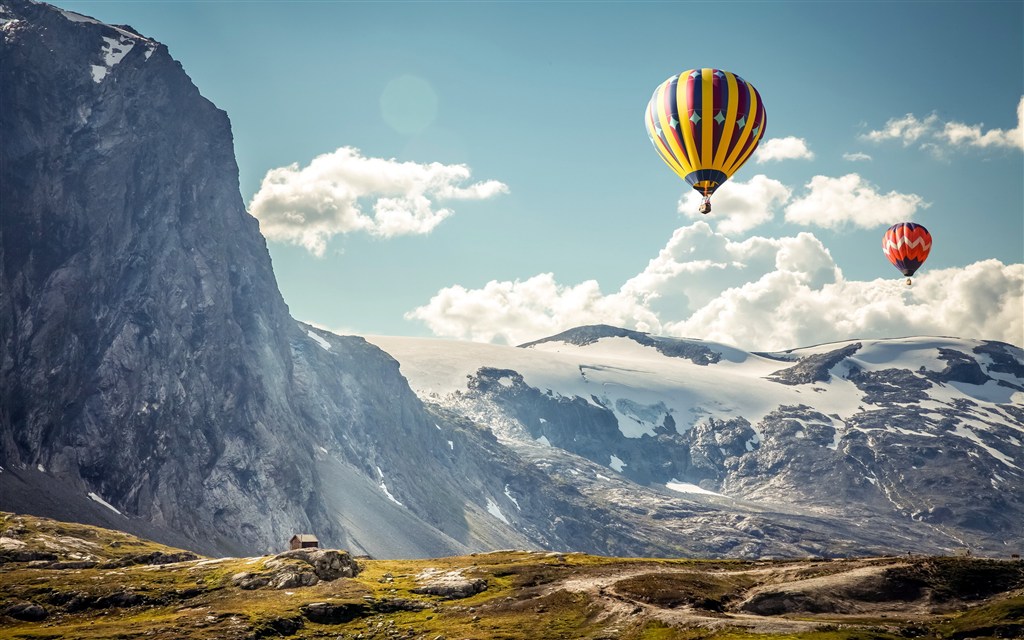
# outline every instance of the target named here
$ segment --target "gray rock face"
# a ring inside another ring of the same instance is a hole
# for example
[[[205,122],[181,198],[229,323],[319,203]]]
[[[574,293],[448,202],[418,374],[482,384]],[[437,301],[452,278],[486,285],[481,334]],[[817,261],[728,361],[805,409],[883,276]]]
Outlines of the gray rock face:
[[[395,360],[361,338],[336,336],[293,321],[276,286],[265,242],[241,201],[228,117],[201,95],[165,47],[125,27],[110,26],[41,3],[10,0],[0,20],[0,166],[4,195],[0,202],[0,448],[0,508],[123,529],[159,541],[212,554],[248,555],[278,551],[295,532],[314,532],[326,545],[384,557],[438,556],[492,548],[581,545],[591,550],[632,548],[627,528],[610,536],[599,528],[611,515],[499,444],[490,431],[457,415],[430,410],[412,393]],[[509,514],[504,522],[491,515],[491,501]]]
[[[826,381],[830,379],[830,370],[838,363],[857,352],[863,346],[859,343],[854,343],[826,353],[809,355],[801,358],[797,364],[772,374],[771,378],[781,383],[791,385],[809,384],[815,382]]]
[[[307,472],[309,453],[291,450],[274,426],[293,421],[286,381],[292,368],[288,328],[294,325],[277,290],[264,243],[240,200],[228,117],[201,96],[164,47],[124,29],[74,20],[46,5],[6,3],[17,18],[4,25],[0,42],[3,92],[0,116],[5,192],[0,238],[3,296],[0,331],[4,362],[0,371],[5,400],[0,426],[0,455],[7,469],[40,467],[80,482],[127,513],[163,521],[194,539],[243,536],[240,547],[277,538],[274,521],[254,516],[272,504],[281,505],[283,520],[305,522],[319,510],[309,499],[315,484]],[[109,69],[103,60],[114,40],[124,57]],[[281,479],[273,485],[259,480],[270,476]]]

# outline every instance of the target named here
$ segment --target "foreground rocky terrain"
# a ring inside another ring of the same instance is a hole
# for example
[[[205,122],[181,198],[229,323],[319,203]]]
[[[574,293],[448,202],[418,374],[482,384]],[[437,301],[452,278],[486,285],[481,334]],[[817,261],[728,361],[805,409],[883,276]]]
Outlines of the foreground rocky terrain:
[[[695,559],[621,559],[572,553],[509,551],[422,560],[379,560],[351,557],[346,551],[308,549],[250,558],[203,558],[114,531],[7,513],[0,515],[0,638],[166,638],[256,639],[269,637],[369,639],[373,638],[480,639],[772,639],[1020,638],[1024,633],[1024,564],[1018,560],[923,556],[773,561],[718,561]]]

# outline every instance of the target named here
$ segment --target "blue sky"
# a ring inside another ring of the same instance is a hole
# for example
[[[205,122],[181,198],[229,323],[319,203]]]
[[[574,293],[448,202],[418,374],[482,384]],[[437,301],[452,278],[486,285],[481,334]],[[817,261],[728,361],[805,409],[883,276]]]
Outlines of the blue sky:
[[[280,287],[295,317],[339,332],[453,337],[518,344],[580,324],[604,322],[665,334],[715,339],[751,349],[786,348],[839,339],[937,333],[1024,343],[1024,142],[1018,108],[1024,98],[1024,2],[149,2],[64,0],[57,6],[132,28],[167,45],[203,94],[231,116],[243,199],[262,222]],[[699,217],[689,189],[657,156],[646,135],[641,117],[653,89],[670,75],[698,66],[733,70],[758,87],[769,115],[762,151],[716,193],[712,215]],[[923,223],[935,237],[932,255],[909,289],[880,252],[881,234],[902,219]],[[276,187],[260,190],[266,175],[276,170]]]

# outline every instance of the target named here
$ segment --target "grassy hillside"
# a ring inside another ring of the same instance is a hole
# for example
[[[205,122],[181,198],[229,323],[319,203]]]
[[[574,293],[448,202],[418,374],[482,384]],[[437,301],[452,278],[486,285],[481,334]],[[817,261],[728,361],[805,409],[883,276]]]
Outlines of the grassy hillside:
[[[336,551],[290,553],[253,558],[203,558],[114,531],[0,512],[0,639],[80,638],[84,639],[171,638],[246,639],[250,638],[479,639],[771,640],[778,639],[834,640],[1024,638],[1024,562],[973,558],[915,557],[777,561],[722,561],[604,558],[571,553],[508,551],[424,560],[356,560]]]

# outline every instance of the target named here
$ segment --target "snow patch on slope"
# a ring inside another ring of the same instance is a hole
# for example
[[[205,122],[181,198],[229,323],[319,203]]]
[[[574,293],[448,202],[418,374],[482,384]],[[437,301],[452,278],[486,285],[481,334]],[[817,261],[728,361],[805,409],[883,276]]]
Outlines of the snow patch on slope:
[[[728,497],[723,494],[708,490],[694,484],[680,482],[674,479],[673,481],[666,483],[666,487],[671,490],[679,493],[712,495],[722,497]]]
[[[135,44],[134,40],[130,37],[122,37],[118,38],[102,37],[103,43],[101,51],[103,58],[104,65],[91,65],[91,72],[94,83],[100,83],[113,68],[115,66],[122,61]]]
[[[90,499],[98,503],[117,514],[123,516],[123,514],[116,508],[97,494],[93,492],[90,492],[86,494]]]
[[[403,507],[403,504],[395,498],[386,485],[385,481],[385,477],[382,471],[379,466],[376,469],[378,473],[379,477],[379,487],[389,500],[398,505]]]
[[[331,350],[330,344],[322,337],[318,335],[311,330],[307,330],[307,335],[319,345],[323,350],[330,352]]]
[[[499,507],[489,496],[487,499],[486,511],[507,525],[510,524],[509,520],[504,516]]]
[[[1014,464],[1014,459],[993,448],[987,444],[976,434],[974,430],[960,423],[953,431],[953,434],[967,439],[971,441],[976,445],[1007,466],[1019,471],[1022,469],[1018,465]]]
[[[522,510],[516,498],[511,494],[510,489],[507,483],[504,488],[504,493],[507,498],[514,504],[517,510]]]

